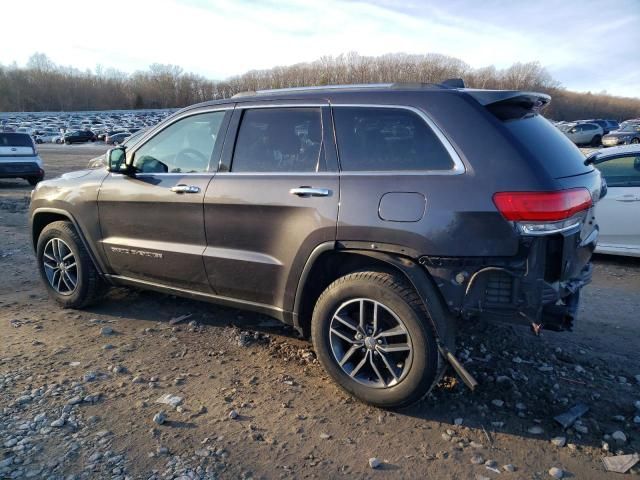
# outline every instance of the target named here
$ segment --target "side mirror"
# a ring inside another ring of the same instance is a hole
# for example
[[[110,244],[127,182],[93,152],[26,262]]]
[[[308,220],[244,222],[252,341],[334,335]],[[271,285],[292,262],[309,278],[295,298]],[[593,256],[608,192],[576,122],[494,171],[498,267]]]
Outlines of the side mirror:
[[[130,173],[130,167],[127,165],[126,160],[125,147],[117,147],[111,149],[107,151],[106,155],[107,159],[107,168],[109,172],[126,174]]]
[[[569,132],[570,133],[576,133],[577,131],[577,129],[576,128],[572,128]]]

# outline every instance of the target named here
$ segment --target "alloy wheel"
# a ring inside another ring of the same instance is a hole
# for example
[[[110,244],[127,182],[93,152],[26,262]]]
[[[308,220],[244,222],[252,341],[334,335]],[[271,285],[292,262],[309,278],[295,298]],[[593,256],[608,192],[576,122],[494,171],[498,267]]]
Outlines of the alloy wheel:
[[[407,375],[411,366],[413,350],[412,343],[408,330],[398,315],[381,302],[366,298],[356,298],[343,303],[335,312],[330,323],[330,343],[333,356],[340,368],[356,382],[374,388],[389,388],[395,386]]]
[[[51,287],[59,294],[67,296],[72,294],[76,289],[78,281],[78,271],[76,259],[70,247],[61,238],[52,238],[46,244],[44,250],[42,260],[46,276]]]

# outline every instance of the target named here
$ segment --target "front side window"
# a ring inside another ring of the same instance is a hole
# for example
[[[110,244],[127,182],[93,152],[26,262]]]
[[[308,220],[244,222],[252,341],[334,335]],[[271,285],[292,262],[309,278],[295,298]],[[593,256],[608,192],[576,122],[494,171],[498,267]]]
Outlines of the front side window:
[[[640,155],[632,155],[630,156],[625,156],[603,161],[603,162],[596,165],[604,177],[609,187],[640,186]]]
[[[202,173],[207,171],[214,147],[225,114],[224,110],[210,113],[198,114],[184,118],[172,124],[153,137],[138,149],[135,153],[133,164],[137,172],[144,173]]]
[[[322,125],[320,108],[275,108],[247,109],[243,113],[235,147],[231,168],[231,172],[317,172],[325,169],[322,153]]]
[[[373,107],[337,107],[333,110],[341,167],[343,171],[417,171],[450,170],[454,165],[450,156],[442,143],[422,118],[415,113],[404,109]]]

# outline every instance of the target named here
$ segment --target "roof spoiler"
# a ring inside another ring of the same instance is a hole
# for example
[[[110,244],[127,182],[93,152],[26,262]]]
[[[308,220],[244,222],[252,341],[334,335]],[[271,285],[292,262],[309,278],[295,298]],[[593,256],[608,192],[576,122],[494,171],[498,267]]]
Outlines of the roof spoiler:
[[[465,89],[464,91],[479,103],[484,106],[497,117],[502,120],[510,120],[524,117],[528,115],[538,113],[549,104],[551,100],[550,96],[542,93],[521,91],[495,90],[487,90]]]

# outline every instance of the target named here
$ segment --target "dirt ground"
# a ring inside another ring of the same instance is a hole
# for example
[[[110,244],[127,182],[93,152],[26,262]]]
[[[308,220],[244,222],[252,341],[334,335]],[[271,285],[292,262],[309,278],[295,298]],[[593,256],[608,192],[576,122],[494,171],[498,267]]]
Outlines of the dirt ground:
[[[565,478],[611,479],[624,477],[604,471],[602,457],[640,451],[640,261],[597,256],[594,282],[583,291],[583,302],[575,333],[547,333],[535,338],[524,328],[471,323],[461,326],[458,356],[481,383],[474,394],[450,376],[421,403],[395,413],[368,407],[348,397],[331,382],[316,361],[310,344],[298,338],[294,331],[264,316],[149,292],[114,288],[101,304],[83,311],[62,310],[49,299],[38,277],[27,228],[29,185],[23,180],[0,180],[0,478],[185,478],[257,478],[547,479],[553,466],[561,469]],[[40,146],[48,178],[83,166],[106,148],[96,145]],[[581,402],[590,409],[571,427],[565,430],[552,418]],[[164,394],[175,395],[174,406],[155,403]],[[162,410],[167,418],[161,426],[152,419]],[[368,466],[371,456],[383,462],[377,470]],[[191,315],[173,326],[169,321],[182,315]],[[639,474],[639,464],[626,475]]]

